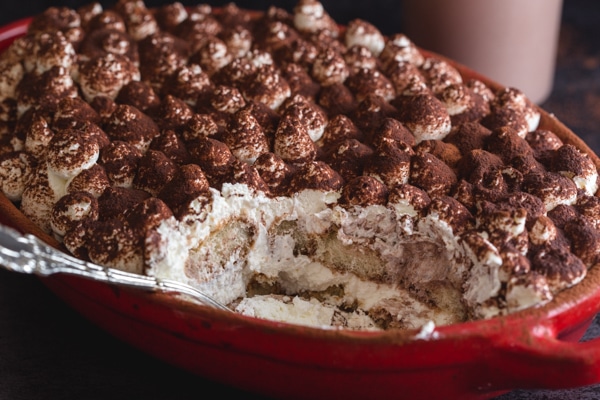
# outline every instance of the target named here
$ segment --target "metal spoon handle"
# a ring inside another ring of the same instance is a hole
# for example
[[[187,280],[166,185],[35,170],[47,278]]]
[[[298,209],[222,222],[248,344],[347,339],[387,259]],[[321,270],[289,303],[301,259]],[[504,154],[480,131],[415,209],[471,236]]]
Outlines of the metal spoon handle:
[[[156,292],[173,293],[188,296],[201,304],[232,312],[229,308],[213,299],[209,296],[191,286],[175,281],[156,278],[122,271],[102,266],[81,260],[64,253],[46,244],[35,236],[29,234],[23,235],[11,228],[0,225],[0,265],[11,271],[42,276],[47,276],[60,273],[79,276],[99,281]]]

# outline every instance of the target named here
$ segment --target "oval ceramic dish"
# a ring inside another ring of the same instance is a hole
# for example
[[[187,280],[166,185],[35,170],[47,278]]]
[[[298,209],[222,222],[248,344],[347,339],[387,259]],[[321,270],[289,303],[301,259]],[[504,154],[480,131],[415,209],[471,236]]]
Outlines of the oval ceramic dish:
[[[104,330],[151,355],[196,374],[229,385],[268,396],[303,399],[402,398],[416,399],[447,398],[480,399],[493,397],[505,391],[518,388],[568,388],[600,382],[600,339],[577,343],[600,308],[600,268],[593,268],[582,283],[562,292],[549,304],[503,317],[434,328],[430,331],[396,330],[369,332],[311,328],[257,319],[187,302],[169,294],[148,292],[75,276],[55,275],[41,279],[56,295]],[[28,221],[7,198],[0,194],[0,222],[26,233],[32,233],[52,245],[59,244]],[[572,144],[590,155],[599,168],[600,160],[577,136],[552,116],[542,110],[541,127],[553,130],[564,142]],[[29,20],[22,20],[0,29],[0,52],[25,31]],[[466,78],[476,77],[496,89],[499,85],[451,61]]]

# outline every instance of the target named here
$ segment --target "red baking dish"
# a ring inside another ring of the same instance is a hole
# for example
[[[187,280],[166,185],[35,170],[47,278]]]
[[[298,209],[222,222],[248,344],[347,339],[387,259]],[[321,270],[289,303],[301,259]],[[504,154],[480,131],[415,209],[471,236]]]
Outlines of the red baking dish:
[[[592,268],[582,283],[561,293],[549,304],[504,317],[439,327],[432,331],[400,330],[369,332],[310,328],[252,318],[186,302],[168,294],[141,291],[74,276],[58,275],[40,279],[59,297],[98,326],[124,341],[166,362],[215,381],[272,397],[305,399],[312,398],[404,398],[417,399],[448,398],[485,399],[516,388],[571,388],[600,382],[600,338],[583,343],[577,343],[600,308],[600,267]],[[0,222],[36,236],[57,247],[58,242],[43,233],[24,217],[6,197],[0,195]],[[548,113],[542,111],[542,127],[551,129],[566,142],[573,144],[590,155],[599,168],[600,160],[576,135]],[[25,32],[29,20],[22,20],[0,29],[0,50],[4,49],[17,37]],[[465,77],[476,77],[494,87],[499,85],[453,62]]]

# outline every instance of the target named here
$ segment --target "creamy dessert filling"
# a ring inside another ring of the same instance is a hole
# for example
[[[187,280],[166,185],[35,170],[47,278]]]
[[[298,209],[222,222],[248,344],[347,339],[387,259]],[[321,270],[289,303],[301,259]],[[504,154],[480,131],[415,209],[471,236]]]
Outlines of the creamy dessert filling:
[[[449,224],[433,212],[425,218],[415,219],[416,214],[410,205],[403,207],[376,205],[347,208],[338,205],[339,192],[307,189],[289,197],[268,197],[241,184],[225,184],[220,192],[212,189],[210,205],[203,206],[200,214],[189,213],[181,222],[172,217],[162,222],[146,245],[147,273],[188,283],[226,304],[235,304],[238,311],[259,315],[277,299],[289,298],[288,302],[318,300],[321,306],[311,305],[312,309],[327,307],[337,318],[324,325],[332,324],[357,328],[356,322],[346,326],[341,320],[361,321],[365,328],[383,325],[387,327],[418,327],[414,319],[445,324],[464,320],[468,313],[462,302],[463,285],[467,285],[472,292],[486,292],[483,299],[468,299],[474,305],[497,295],[500,285],[498,270],[501,263],[496,260],[476,260],[482,264],[472,269],[472,260],[467,257],[473,250],[460,241]],[[276,305],[283,308],[278,319],[287,320],[286,311],[291,306]]]
[[[188,8],[176,3],[149,9],[141,0],[120,0],[110,9],[95,3],[77,10],[56,6],[33,18],[27,33],[0,55],[0,189],[36,225],[58,238],[73,255],[109,267],[188,283],[244,315],[312,326],[354,329],[397,329],[449,324],[498,316],[545,304],[559,292],[580,282],[600,258],[600,207],[597,169],[589,156],[540,125],[540,112],[518,88],[492,89],[479,80],[465,78],[449,62],[421,51],[402,33],[386,37],[367,21],[356,19],[342,29],[316,0],[300,0],[291,12],[274,6],[265,11],[248,11],[231,4],[215,11],[207,3]]]

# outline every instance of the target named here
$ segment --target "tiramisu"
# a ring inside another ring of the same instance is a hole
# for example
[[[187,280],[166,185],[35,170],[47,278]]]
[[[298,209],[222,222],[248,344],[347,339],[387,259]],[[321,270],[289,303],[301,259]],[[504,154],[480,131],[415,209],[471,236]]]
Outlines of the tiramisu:
[[[245,315],[314,326],[359,329],[419,328],[427,323],[442,325],[503,315],[547,303],[562,290],[580,282],[600,258],[600,209],[597,168],[588,156],[549,130],[539,129],[540,112],[517,88],[493,89],[478,80],[464,78],[451,63],[421,51],[403,33],[385,36],[371,23],[357,18],[344,28],[337,25],[317,0],[300,0],[292,11],[272,7],[265,11],[248,11],[231,4],[215,10],[206,4],[185,8],[179,2],[150,9],[140,0],[120,0],[110,9],[94,3],[77,10],[55,6],[34,17],[25,36],[18,38],[0,57],[0,188],[30,220],[61,241],[72,254],[108,267],[186,282]]]

